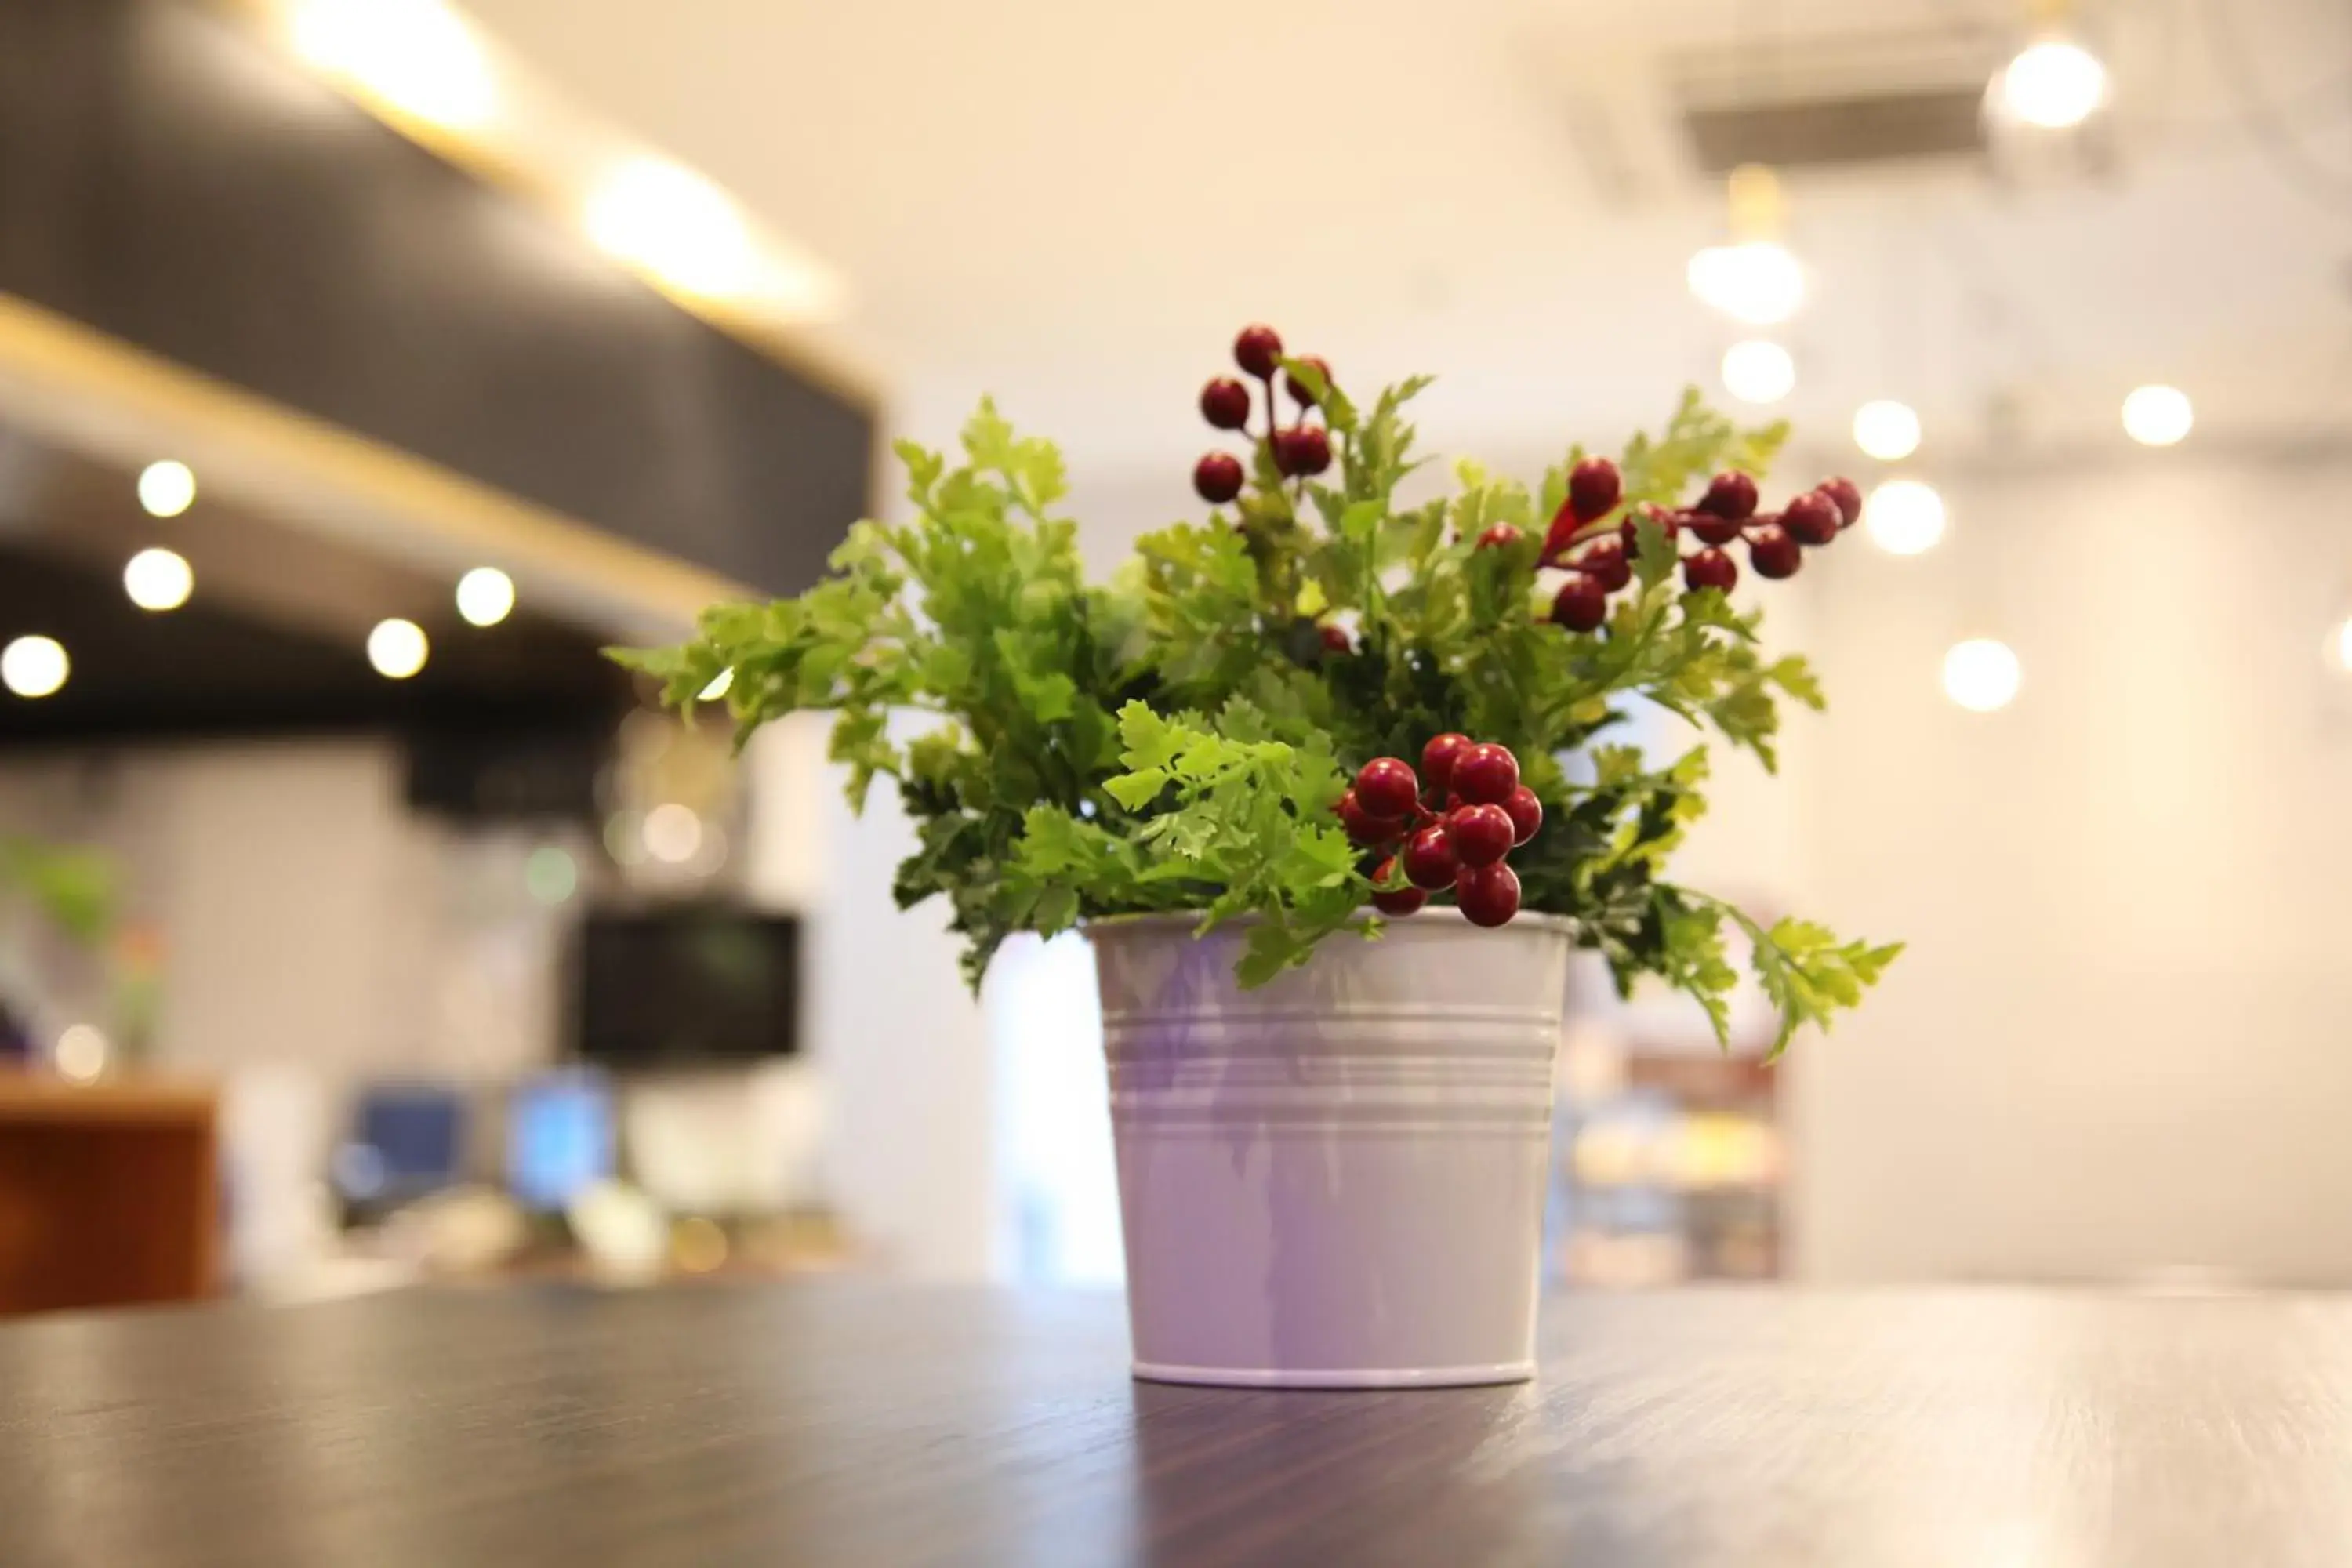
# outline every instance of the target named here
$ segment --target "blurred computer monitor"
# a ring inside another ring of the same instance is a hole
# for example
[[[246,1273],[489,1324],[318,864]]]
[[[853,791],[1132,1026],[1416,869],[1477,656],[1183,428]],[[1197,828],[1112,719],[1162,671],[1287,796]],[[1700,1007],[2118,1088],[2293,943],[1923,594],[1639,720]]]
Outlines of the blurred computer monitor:
[[[517,1202],[529,1210],[551,1211],[563,1209],[583,1189],[614,1174],[614,1114],[609,1086],[599,1073],[573,1070],[546,1074],[518,1085],[510,1096],[508,1119],[507,1158],[508,1184]]]
[[[454,1085],[378,1085],[362,1091],[356,1109],[352,1137],[335,1152],[332,1172],[335,1187],[347,1203],[359,1207],[376,1208],[412,1200],[455,1184],[462,1174],[465,1121],[463,1099]]]

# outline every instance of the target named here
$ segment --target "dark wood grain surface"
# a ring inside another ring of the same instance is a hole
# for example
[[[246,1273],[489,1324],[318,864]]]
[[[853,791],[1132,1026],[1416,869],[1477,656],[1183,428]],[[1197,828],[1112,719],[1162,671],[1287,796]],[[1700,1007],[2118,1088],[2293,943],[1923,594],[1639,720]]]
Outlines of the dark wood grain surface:
[[[35,1320],[0,1331],[0,1563],[47,1564],[735,1564],[1062,1563],[1946,1565],[1991,1568],[2352,1563],[2352,1302],[2328,1299],[2158,1300],[2003,1292],[1828,1295],[1735,1291],[1549,1301],[1542,1380],[1521,1389],[1370,1394],[1231,1393],[1131,1384],[1118,1300],[803,1285],[610,1295],[548,1289],[409,1294],[303,1310],[215,1309]]]

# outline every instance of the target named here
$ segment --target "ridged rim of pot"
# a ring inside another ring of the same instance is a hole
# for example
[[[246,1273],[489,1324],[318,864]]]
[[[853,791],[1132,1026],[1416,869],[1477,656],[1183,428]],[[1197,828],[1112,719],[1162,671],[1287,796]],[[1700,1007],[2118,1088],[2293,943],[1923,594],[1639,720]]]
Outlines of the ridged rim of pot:
[[[1084,931],[1181,928],[1189,934],[1202,918],[1202,911],[1149,911],[1090,918],[1079,923]],[[1386,915],[1367,905],[1358,912],[1381,921],[1384,925],[1403,929],[1420,923],[1471,923],[1457,907],[1434,906],[1406,916]],[[1490,929],[1502,932],[1517,928],[1570,932],[1575,928],[1571,918],[1540,911],[1522,911],[1504,926]],[[1243,927],[1262,921],[1263,915],[1245,911],[1221,921],[1216,931]]]

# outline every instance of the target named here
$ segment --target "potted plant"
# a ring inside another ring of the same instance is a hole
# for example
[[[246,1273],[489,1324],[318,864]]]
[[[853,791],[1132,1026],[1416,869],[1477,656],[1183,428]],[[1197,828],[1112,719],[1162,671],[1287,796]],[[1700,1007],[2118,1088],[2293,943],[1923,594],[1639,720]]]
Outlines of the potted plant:
[[[987,402],[963,429],[961,462],[902,440],[910,521],[857,523],[818,586],[779,603],[716,605],[684,646],[621,655],[683,707],[720,690],[741,733],[796,709],[828,709],[854,804],[887,775],[919,832],[894,889],[902,906],[945,897],[974,987],[1007,935],[1085,929],[1097,952],[1139,1376],[1214,1383],[1345,1386],[1506,1381],[1528,1376],[1552,1071],[1570,949],[1599,950],[1622,988],[1653,975],[1691,994],[1724,1031],[1735,939],[1781,1020],[1778,1042],[1854,1003],[1896,953],[1791,919],[1767,927],[1665,875],[1669,856],[1702,804],[1706,744],[1660,765],[1611,737],[1637,700],[1659,705],[1771,765],[1780,700],[1822,703],[1803,660],[1758,650],[1758,615],[1733,607],[1737,542],[1759,577],[1786,578],[1857,517],[1859,492],[1838,479],[1760,511],[1757,483],[1785,428],[1738,430],[1688,393],[1660,437],[1636,437],[1614,461],[1572,448],[1535,490],[1463,461],[1452,493],[1407,504],[1416,378],[1357,405],[1317,358],[1287,358],[1271,328],[1250,326],[1234,345],[1242,379],[1211,380],[1200,411],[1243,447],[1201,458],[1193,480],[1211,515],[1146,536],[1108,584],[1086,581],[1056,448],[1014,432]],[[890,716],[911,709],[933,721],[912,738]]]

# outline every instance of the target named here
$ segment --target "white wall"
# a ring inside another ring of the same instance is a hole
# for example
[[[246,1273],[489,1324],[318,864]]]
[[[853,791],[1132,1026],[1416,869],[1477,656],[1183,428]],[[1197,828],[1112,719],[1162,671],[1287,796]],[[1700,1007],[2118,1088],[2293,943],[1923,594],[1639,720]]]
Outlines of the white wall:
[[[945,929],[946,910],[938,901],[901,912],[889,892],[897,864],[914,848],[913,832],[887,781],[875,787],[864,816],[853,815],[842,792],[844,771],[824,760],[826,718],[804,714],[763,731],[751,751],[747,781],[751,835],[749,892],[765,903],[806,913],[809,1051],[821,1070],[826,1113],[822,1187],[852,1237],[877,1265],[907,1279],[971,1281],[991,1277],[997,1264],[997,1186],[992,1134],[994,1078],[983,1016],[955,966],[961,942]]]
[[[1796,1237],[1802,1270],[1815,1279],[2128,1278],[2189,1266],[2262,1279],[2352,1282],[2352,967],[2343,963],[2352,858],[2352,708],[2319,658],[2323,632],[2352,607],[2352,550],[2340,507],[2352,463],[2200,457],[2195,447],[2096,469],[1946,482],[1954,527],[1944,549],[1906,563],[1848,543],[1802,578],[1832,706],[1797,778],[1809,905],[1843,926],[1913,944],[1876,998],[1834,1035],[1801,1047]],[[2000,635],[2022,658],[2023,689],[2006,712],[1969,715],[1938,695],[1938,660],[1953,639]]]

